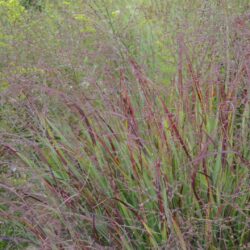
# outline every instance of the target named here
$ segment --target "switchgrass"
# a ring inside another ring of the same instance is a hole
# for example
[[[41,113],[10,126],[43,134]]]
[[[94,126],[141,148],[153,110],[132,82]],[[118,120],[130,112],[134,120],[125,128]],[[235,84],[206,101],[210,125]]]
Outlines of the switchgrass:
[[[17,47],[17,51],[12,51],[11,58],[18,58],[15,65],[11,64],[9,58],[3,57],[8,67],[2,67],[1,78],[9,84],[1,93],[2,102],[1,113],[1,151],[3,169],[0,186],[0,227],[2,246],[16,249],[31,246],[42,249],[248,249],[249,245],[249,169],[250,165],[249,138],[249,22],[240,5],[237,15],[229,17],[230,8],[212,3],[205,8],[196,0],[190,15],[185,15],[187,10],[170,1],[147,1],[136,4],[132,1],[99,1],[85,2],[86,13],[74,13],[81,4],[65,3],[69,8],[54,5],[57,16],[50,18],[46,9],[38,17],[51,27],[43,31],[44,38],[27,30],[35,37],[30,38],[34,48],[29,56],[23,52],[29,50],[25,47]],[[139,12],[135,16],[123,13],[127,3],[131,11]],[[176,10],[182,19],[175,24]],[[173,20],[168,27],[163,26],[165,20]],[[79,34],[79,27],[84,27],[88,31]],[[52,39],[44,44],[39,42],[40,39]],[[61,26],[57,27],[56,20],[62,20]],[[26,40],[21,37],[19,43],[23,45]],[[214,34],[219,26],[221,34]],[[213,24],[213,18],[222,22]],[[33,22],[35,29],[39,28],[38,23]],[[205,11],[196,15],[195,11]],[[200,22],[199,16],[205,15]]]

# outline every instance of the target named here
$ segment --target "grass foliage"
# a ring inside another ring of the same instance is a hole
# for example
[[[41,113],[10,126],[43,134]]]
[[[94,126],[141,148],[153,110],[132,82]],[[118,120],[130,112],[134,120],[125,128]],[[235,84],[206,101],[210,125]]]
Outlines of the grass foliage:
[[[227,249],[248,249],[250,236],[249,227],[249,190],[250,146],[249,120],[250,38],[250,8],[248,1],[153,0],[29,1],[0,1],[0,229],[0,249]]]

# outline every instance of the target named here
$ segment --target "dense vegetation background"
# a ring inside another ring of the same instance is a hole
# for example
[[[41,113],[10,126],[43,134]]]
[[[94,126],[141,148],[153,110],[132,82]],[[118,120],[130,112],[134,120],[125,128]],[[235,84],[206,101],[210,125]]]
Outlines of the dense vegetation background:
[[[250,6],[248,0],[52,0],[0,0],[0,249],[249,249],[249,207],[250,130],[249,111],[250,61]]]

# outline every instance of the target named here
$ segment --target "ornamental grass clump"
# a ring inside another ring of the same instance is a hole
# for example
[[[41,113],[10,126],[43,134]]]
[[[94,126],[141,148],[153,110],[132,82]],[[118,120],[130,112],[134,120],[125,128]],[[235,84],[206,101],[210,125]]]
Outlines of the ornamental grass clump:
[[[29,41],[32,46],[32,56],[23,54],[19,47],[8,57],[4,54],[5,64],[10,66],[1,68],[1,79],[8,83],[6,88],[0,90],[1,101],[0,116],[0,154],[1,158],[0,197],[0,248],[21,249],[32,247],[38,249],[247,249],[249,245],[249,170],[250,166],[249,133],[249,32],[246,14],[227,19],[227,26],[219,26],[226,35],[225,41],[221,39],[221,34],[214,35],[218,25],[205,20],[205,24],[211,24],[206,31],[195,25],[172,34],[174,39],[162,31],[168,40],[166,44],[172,44],[167,54],[172,56],[170,62],[159,56],[155,62],[152,58],[145,59],[141,54],[145,48],[151,47],[149,39],[134,33],[126,40],[119,32],[115,32],[116,26],[108,19],[94,23],[91,19],[101,9],[89,8],[87,21],[93,25],[92,32],[78,34],[79,22],[85,20],[70,16],[70,2],[65,0],[64,5],[69,5],[64,21],[59,27],[53,21],[55,17],[46,21],[52,25],[51,30],[44,30],[44,37],[48,36],[51,43],[40,43],[36,35]],[[155,13],[165,10],[157,5],[153,10],[139,6],[137,10],[151,20],[149,25],[155,25]],[[112,18],[118,22],[123,14],[121,10]],[[112,26],[106,35],[97,29]],[[104,14],[95,18],[107,18],[109,11],[107,5]],[[19,60],[14,64],[8,61],[15,55]],[[82,38],[81,42],[73,42],[69,34],[74,38]],[[160,53],[159,48],[152,47],[155,54]],[[40,49],[47,53],[41,55],[36,51]],[[25,45],[24,40],[20,39],[20,44]],[[164,67],[172,68],[165,72]],[[42,11],[39,18],[44,18]],[[143,43],[141,48],[136,43]]]

